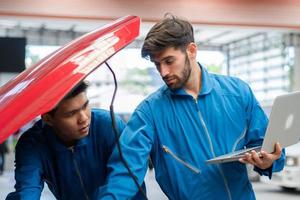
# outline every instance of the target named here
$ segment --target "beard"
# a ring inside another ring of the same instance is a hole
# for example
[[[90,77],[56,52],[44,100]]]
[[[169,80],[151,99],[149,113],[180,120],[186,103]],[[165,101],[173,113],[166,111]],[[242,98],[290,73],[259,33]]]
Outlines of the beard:
[[[187,55],[187,53],[185,57],[184,67],[182,71],[181,71],[179,75],[174,75],[168,76],[163,78],[164,81],[167,85],[169,89],[174,90],[181,89],[186,83],[189,79],[191,74],[191,65]],[[173,80],[172,81],[169,85],[169,80]]]

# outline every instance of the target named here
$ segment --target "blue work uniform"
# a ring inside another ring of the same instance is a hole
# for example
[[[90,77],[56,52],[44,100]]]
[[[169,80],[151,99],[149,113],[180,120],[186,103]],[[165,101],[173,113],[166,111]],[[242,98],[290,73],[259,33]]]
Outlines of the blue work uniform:
[[[120,139],[124,156],[141,184],[147,170],[147,159],[150,155],[154,165],[156,179],[164,193],[171,199],[183,200],[187,199],[220,200],[241,200],[256,199],[247,174],[246,165],[239,162],[235,162],[219,164],[206,164],[206,160],[240,149],[257,146],[262,144],[268,121],[267,117],[247,84],[237,78],[208,73],[199,63],[201,69],[202,87],[196,99],[181,89],[173,91],[164,86],[144,100],[136,109],[131,118]],[[126,199],[134,195],[137,190],[121,162],[115,149],[108,164],[110,172],[108,182],[101,190],[101,199]],[[284,152],[280,159],[274,162],[271,168],[263,170],[255,167],[258,173],[271,177],[272,172],[281,170],[284,165]]]
[[[113,130],[109,112],[99,109],[92,109],[91,120],[88,136],[81,138],[73,148],[68,148],[62,144],[54,133],[52,128],[44,123],[40,119],[33,127],[23,134],[18,142],[16,149],[15,170],[15,177],[16,181],[15,188],[16,191],[11,193],[7,196],[7,200],[14,200],[18,199],[27,200],[31,200],[40,199],[41,194],[45,181],[49,188],[56,198],[60,200],[71,199],[98,199],[98,191],[101,185],[103,185],[107,176],[107,162],[115,144],[115,136]],[[120,134],[125,125],[120,118],[115,118]]]

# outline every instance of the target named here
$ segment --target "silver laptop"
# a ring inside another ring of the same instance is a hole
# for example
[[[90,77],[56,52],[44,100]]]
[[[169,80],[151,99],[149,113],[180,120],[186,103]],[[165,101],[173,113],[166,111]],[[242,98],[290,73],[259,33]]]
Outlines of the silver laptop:
[[[298,142],[300,138],[300,91],[283,95],[276,97],[270,114],[269,121],[264,140],[262,146],[254,147],[240,150],[211,159],[206,161],[207,164],[222,163],[236,161],[244,156],[244,154],[253,150],[258,152],[262,149],[267,152],[271,153],[274,152],[274,147],[276,142],[279,142],[282,148],[289,146]]]

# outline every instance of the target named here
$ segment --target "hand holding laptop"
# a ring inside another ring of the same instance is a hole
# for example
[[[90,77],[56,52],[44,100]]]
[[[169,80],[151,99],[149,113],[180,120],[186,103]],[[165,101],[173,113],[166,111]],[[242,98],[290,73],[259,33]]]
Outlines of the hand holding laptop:
[[[300,95],[300,91],[282,95],[275,98],[270,115],[269,122],[263,142],[261,146],[256,146],[244,149],[236,150],[232,152],[212,158],[206,161],[207,164],[214,164],[237,161],[239,160],[243,162],[252,164],[262,169],[266,169],[272,165],[273,161],[279,158],[281,154],[281,148],[284,148],[294,144],[300,141],[300,136],[299,132],[300,126],[300,108],[299,103]],[[264,149],[264,153],[260,153],[262,158],[255,152],[260,152]],[[275,145],[275,152],[274,149],[274,143]],[[275,144],[279,142],[281,144]],[[248,153],[246,157],[244,155]]]
[[[266,169],[272,166],[273,162],[281,157],[282,149],[279,143],[276,143],[275,146],[275,151],[272,153],[268,153],[265,151],[256,152],[255,150],[250,151],[252,152],[246,153],[245,153],[244,157],[239,159],[240,162],[243,163],[247,164],[251,164],[261,169]]]

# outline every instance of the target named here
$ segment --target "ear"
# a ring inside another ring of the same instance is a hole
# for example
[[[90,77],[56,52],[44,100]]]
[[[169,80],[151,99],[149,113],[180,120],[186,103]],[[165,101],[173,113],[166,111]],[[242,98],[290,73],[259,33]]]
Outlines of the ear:
[[[187,47],[187,53],[190,59],[195,60],[197,55],[197,45],[193,42],[191,42]]]
[[[50,114],[46,113],[46,114],[41,115],[42,120],[48,125],[51,126],[53,125],[53,118]]]

